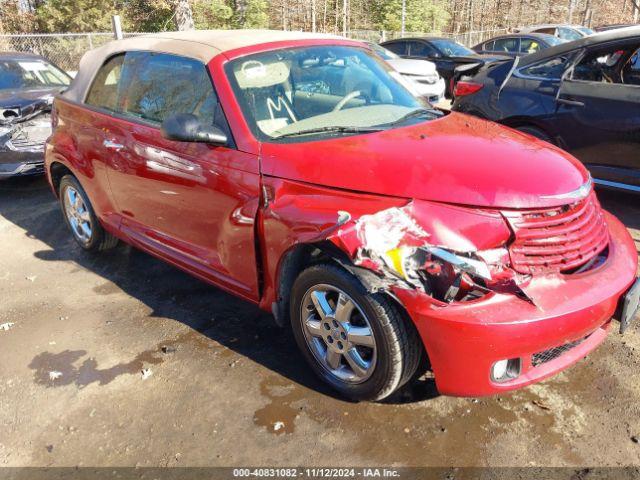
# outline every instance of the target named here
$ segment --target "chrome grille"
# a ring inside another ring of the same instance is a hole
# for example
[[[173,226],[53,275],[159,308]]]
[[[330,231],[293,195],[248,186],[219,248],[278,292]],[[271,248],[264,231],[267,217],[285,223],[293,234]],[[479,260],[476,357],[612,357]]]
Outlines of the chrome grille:
[[[609,235],[603,212],[593,191],[584,199],[573,204],[550,209],[530,211],[509,211],[503,212],[514,232],[515,238],[509,248],[513,268],[520,273],[528,274],[550,272],[565,272],[577,268],[586,263],[607,247],[609,240]]]

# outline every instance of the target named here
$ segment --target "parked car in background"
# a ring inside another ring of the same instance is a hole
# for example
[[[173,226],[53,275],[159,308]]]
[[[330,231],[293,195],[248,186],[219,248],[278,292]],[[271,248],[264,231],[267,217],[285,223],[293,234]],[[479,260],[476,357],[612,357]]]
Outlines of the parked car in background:
[[[485,66],[474,76],[460,80],[453,109],[508,125],[559,146],[573,154],[588,167],[596,183],[640,192],[640,27],[605,32],[564,44],[524,57],[515,66],[513,61]]]
[[[513,57],[531,54],[559,44],[566,41],[552,35],[541,33],[532,33],[530,34],[514,34],[501,36],[492,38],[473,47],[473,50],[481,54],[493,54],[509,56]]]
[[[418,38],[405,38],[392,40],[381,43],[382,46],[403,58],[427,60],[434,62],[440,76],[445,80],[447,97],[452,95],[455,81],[455,69],[463,65],[478,64],[495,60],[502,57],[494,55],[482,55],[451,39],[436,37],[422,37]]]
[[[389,63],[410,85],[416,94],[423,97],[433,104],[440,102],[445,96],[446,85],[443,78],[438,73],[434,63],[426,60],[408,59],[402,58],[389,50],[381,46],[374,43],[368,43],[371,49],[379,56]]]
[[[633,27],[638,26],[638,24],[611,24],[609,25],[603,25],[595,27],[594,30],[597,32],[601,32],[618,29],[622,28]]]
[[[44,159],[44,142],[51,133],[51,108],[53,97],[65,89],[71,81],[70,77],[63,71],[42,57],[28,53],[0,52],[0,179],[14,176],[42,174]]]
[[[541,25],[538,25],[516,28],[514,33],[542,33],[555,36],[566,41],[572,41],[580,39],[593,34],[594,30],[584,26],[579,25],[559,24],[545,24]]]
[[[539,381],[575,363],[603,342],[619,305],[623,330],[637,309],[640,283],[636,283],[637,251],[624,225],[600,207],[586,169],[566,152],[502,126],[463,115],[438,111],[410,93],[389,65],[358,41],[301,32],[229,30],[156,33],[113,42],[86,54],[72,86],[55,100],[54,131],[46,147],[46,172],[74,239],[86,251],[106,250],[122,239],[270,312],[281,326],[291,327],[303,357],[320,378],[343,395],[358,400],[383,400],[430,366],[441,394],[475,396],[499,393]],[[361,71],[367,71],[369,89],[333,94],[332,85],[359,85]]]

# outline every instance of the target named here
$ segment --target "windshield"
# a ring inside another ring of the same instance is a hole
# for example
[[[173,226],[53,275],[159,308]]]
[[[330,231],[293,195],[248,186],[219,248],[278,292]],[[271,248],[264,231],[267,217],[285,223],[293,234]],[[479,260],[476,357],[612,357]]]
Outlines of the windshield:
[[[582,32],[586,37],[595,33],[595,31],[587,27],[583,27],[581,26],[576,28]]]
[[[398,55],[383,47],[379,45],[372,43],[369,44],[372,50],[378,55],[385,60],[395,59],[400,58]]]
[[[444,39],[431,39],[430,42],[432,44],[446,56],[459,56],[476,55],[473,51],[461,44],[452,40]]]
[[[549,35],[548,35],[544,37],[545,41],[549,46],[553,46],[558,45],[564,43],[566,43],[567,40],[557,37]]]
[[[0,90],[29,89],[37,89],[45,87],[66,86],[70,84],[71,79],[68,75],[52,65],[44,61],[37,59],[0,59]]]
[[[562,39],[568,41],[572,41],[577,40],[587,35],[583,34],[580,30],[569,27],[558,27],[558,36]]]
[[[412,95],[404,85],[402,77],[368,49],[348,46],[332,45],[284,49],[245,56],[232,61],[225,67],[246,120],[257,138],[264,141],[298,137],[306,139],[349,134],[356,134],[385,129],[438,116],[439,112],[430,110],[427,104]]]

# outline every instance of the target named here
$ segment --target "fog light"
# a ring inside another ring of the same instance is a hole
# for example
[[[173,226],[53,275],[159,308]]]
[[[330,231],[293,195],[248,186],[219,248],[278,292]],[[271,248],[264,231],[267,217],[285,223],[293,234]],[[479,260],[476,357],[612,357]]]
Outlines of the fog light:
[[[501,360],[495,363],[494,364],[491,370],[491,377],[494,382],[504,382],[510,380],[519,376],[520,372],[520,361],[519,357],[514,359],[509,359]]]

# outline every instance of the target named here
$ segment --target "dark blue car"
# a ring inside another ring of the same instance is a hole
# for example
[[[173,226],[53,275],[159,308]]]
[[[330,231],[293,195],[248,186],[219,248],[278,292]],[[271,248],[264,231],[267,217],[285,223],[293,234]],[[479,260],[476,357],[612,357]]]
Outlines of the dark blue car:
[[[467,113],[507,125],[559,146],[573,154],[585,164],[598,184],[640,192],[640,27],[632,27],[602,33],[553,47],[522,57],[483,65],[472,75],[463,76],[456,86],[453,110]]]

